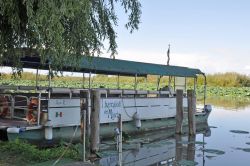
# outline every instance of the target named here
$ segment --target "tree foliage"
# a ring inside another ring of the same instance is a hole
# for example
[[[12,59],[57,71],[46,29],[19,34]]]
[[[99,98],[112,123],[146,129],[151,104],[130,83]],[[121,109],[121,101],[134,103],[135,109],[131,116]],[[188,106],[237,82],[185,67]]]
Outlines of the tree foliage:
[[[13,59],[18,59],[25,53],[22,51],[16,51],[21,48],[26,48],[26,50],[36,50],[36,52],[44,62],[48,59],[52,61],[55,68],[60,69],[63,65],[68,64],[77,65],[81,56],[87,56],[100,55],[101,51],[104,47],[103,43],[106,39],[109,44],[108,49],[112,58],[117,52],[116,34],[114,27],[118,25],[118,20],[116,12],[118,6],[122,6],[125,12],[128,16],[128,21],[125,26],[131,33],[138,28],[138,24],[140,23],[141,5],[138,0],[0,0],[0,66],[4,60]]]

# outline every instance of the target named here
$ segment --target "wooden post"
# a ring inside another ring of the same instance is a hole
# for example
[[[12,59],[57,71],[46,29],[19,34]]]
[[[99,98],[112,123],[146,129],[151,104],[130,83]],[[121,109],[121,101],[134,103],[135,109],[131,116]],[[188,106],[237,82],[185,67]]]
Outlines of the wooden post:
[[[195,119],[196,103],[196,99],[195,95],[194,90],[189,90],[187,91],[188,103],[188,121],[189,131],[189,135],[195,135],[196,133],[196,126]]]
[[[99,135],[100,126],[99,122],[100,122],[99,116],[100,108],[100,102],[101,96],[99,91],[97,90],[93,91],[92,92],[92,101],[93,105],[91,113],[91,126],[90,143],[90,149],[92,153],[99,151],[99,144],[100,140]]]
[[[181,134],[182,132],[183,115],[183,90],[177,89],[176,94],[176,132],[177,134]]]
[[[190,161],[194,161],[195,159],[195,143],[196,139],[195,135],[189,135],[188,138],[188,143],[189,141],[187,148],[187,160]]]
[[[175,158],[176,162],[181,161],[183,158],[183,149],[182,140],[182,136],[178,134],[176,134],[175,137],[176,144],[175,149]]]
[[[81,90],[80,93],[81,110],[81,135],[82,143],[83,159],[84,163],[86,160],[86,140],[87,140],[88,143],[89,139],[88,135],[86,139],[86,127],[87,125],[86,119],[86,115],[88,107],[87,98],[88,96],[87,91]],[[89,149],[88,147],[87,149]]]

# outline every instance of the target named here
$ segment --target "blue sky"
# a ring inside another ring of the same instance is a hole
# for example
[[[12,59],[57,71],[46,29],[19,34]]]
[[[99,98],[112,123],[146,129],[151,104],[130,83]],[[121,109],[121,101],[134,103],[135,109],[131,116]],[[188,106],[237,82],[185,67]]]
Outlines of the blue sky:
[[[173,1],[167,0],[146,0],[141,1],[142,7],[142,16],[139,30],[131,34],[126,29],[124,25],[128,19],[120,8],[118,8],[119,24],[117,28],[118,41],[118,52],[117,59],[125,59],[132,60],[155,63],[166,63],[166,53],[169,42],[171,45],[171,57],[170,64],[177,65],[200,68],[207,73],[226,72],[233,71],[246,74],[250,73],[250,11],[250,1],[246,0],[177,0]]]
[[[115,58],[153,63],[166,64],[167,61],[166,54],[169,42],[171,45],[171,55],[170,65],[177,65],[198,68],[207,73],[230,72],[238,72],[244,74],[250,75],[250,0],[141,0],[142,8],[142,15],[139,30],[131,34],[124,26],[128,19],[123,10],[119,5],[117,8],[118,18],[119,18],[117,30],[118,54]],[[109,57],[109,53],[104,52],[103,57]]]

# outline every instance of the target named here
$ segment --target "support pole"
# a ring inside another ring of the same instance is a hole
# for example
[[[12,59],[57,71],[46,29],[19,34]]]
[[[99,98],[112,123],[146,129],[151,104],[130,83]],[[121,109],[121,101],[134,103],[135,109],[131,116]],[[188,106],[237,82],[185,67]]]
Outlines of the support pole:
[[[144,79],[144,81],[146,89],[147,91],[147,74]]]
[[[137,88],[137,75],[136,73],[135,77],[134,90],[138,89]]]
[[[99,150],[99,145],[100,141],[99,134],[100,126],[99,111],[100,113],[101,96],[100,92],[97,90],[96,91],[92,91],[93,93],[92,97],[92,101],[93,105],[91,115],[91,127],[90,144],[90,148],[92,153],[98,152]]]
[[[117,80],[117,88],[120,89],[120,75],[118,73]]]
[[[176,134],[182,134],[182,130],[183,116],[183,90],[177,89],[176,94]]]
[[[173,77],[174,79],[174,91],[176,91],[176,81],[175,77]]]
[[[41,113],[41,93],[39,93],[38,100],[38,105],[37,112],[38,110],[37,117],[37,125],[39,126],[40,125],[40,121],[41,117],[40,119]]]
[[[39,71],[37,67],[36,72],[36,91],[38,88],[38,71]]]
[[[51,65],[49,63],[49,89],[51,86],[51,71],[52,73],[51,69]]]
[[[188,103],[188,121],[189,131],[189,135],[195,135],[196,133],[196,126],[195,119],[196,103],[196,99],[195,95],[194,90],[189,90],[187,91]]]
[[[205,110],[206,100],[206,92],[207,84],[206,75],[204,73],[203,77],[204,75],[204,108]]]
[[[193,89],[195,93],[196,90],[197,78],[194,78],[194,87],[193,88],[195,89]]]
[[[158,77],[157,86],[157,92],[159,90],[160,80],[161,80],[161,76]]]
[[[91,71],[89,74],[89,91],[91,88]]]
[[[82,83],[82,87],[84,90],[85,86],[85,84],[84,86],[85,82],[85,76],[83,72]]]

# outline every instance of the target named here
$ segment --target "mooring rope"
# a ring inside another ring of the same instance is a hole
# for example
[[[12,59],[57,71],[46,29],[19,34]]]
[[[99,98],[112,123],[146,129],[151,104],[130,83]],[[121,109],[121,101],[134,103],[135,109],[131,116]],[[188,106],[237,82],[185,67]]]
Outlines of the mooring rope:
[[[69,143],[68,144],[68,145],[61,155],[52,165],[53,166],[54,166],[60,161],[67,151],[71,145],[73,141],[74,136],[75,138],[76,132],[79,126],[77,124],[77,126],[71,138]]]
[[[121,97],[122,101],[122,105],[124,110],[126,114],[129,118],[133,119],[133,116],[131,116],[128,114],[126,109],[124,105],[123,97]]]

